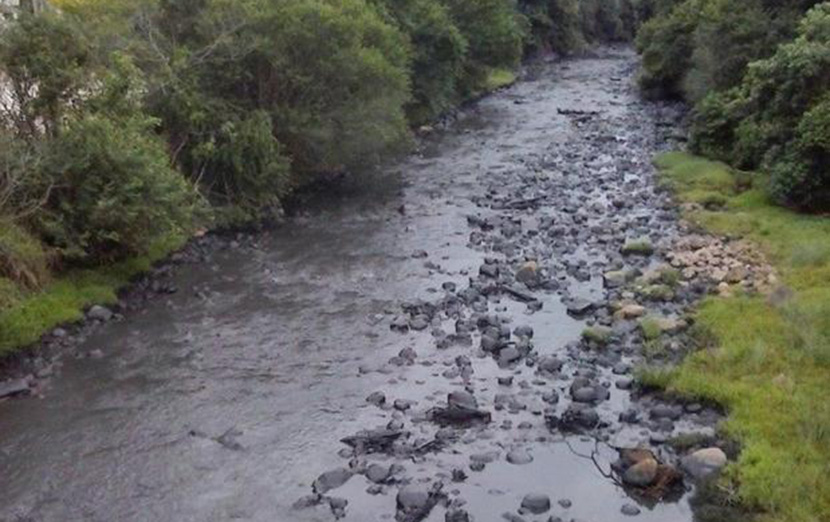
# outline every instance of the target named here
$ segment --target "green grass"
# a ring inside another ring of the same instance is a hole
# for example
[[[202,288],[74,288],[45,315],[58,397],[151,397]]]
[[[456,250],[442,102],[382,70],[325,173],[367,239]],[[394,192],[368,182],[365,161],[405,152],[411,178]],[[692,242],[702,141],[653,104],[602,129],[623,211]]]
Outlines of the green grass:
[[[727,407],[729,414],[724,426],[725,433],[741,443],[742,449],[738,462],[732,465],[724,479],[737,484],[739,497],[746,508],[761,510],[760,520],[782,522],[830,520],[830,399],[830,218],[798,214],[771,204],[762,190],[746,185],[747,173],[733,172],[727,166],[681,153],[669,153],[656,158],[665,185],[671,188],[682,202],[700,202],[701,194],[716,193],[726,197],[719,211],[710,208],[690,212],[686,217],[714,233],[743,237],[758,243],[781,275],[781,283],[788,289],[769,297],[744,295],[728,298],[712,297],[703,302],[696,314],[697,327],[716,341],[716,345],[693,353],[675,370],[649,373],[648,368],[642,373],[648,382],[675,392],[716,401]]]
[[[86,308],[94,304],[114,304],[117,300],[117,291],[129,283],[134,276],[150,269],[153,263],[163,258],[185,242],[182,237],[171,237],[157,243],[147,255],[97,269],[77,270],[58,276],[41,290],[23,292],[7,279],[0,279],[0,300],[5,306],[0,307],[0,357],[37,342],[43,334],[61,324],[80,320]]]
[[[496,90],[514,84],[517,78],[515,72],[508,69],[495,68],[490,70],[483,86],[483,93],[491,92]]]
[[[662,335],[662,329],[660,323],[656,318],[650,317],[645,317],[640,322],[640,328],[642,332],[644,339],[649,340],[654,340],[658,338]]]

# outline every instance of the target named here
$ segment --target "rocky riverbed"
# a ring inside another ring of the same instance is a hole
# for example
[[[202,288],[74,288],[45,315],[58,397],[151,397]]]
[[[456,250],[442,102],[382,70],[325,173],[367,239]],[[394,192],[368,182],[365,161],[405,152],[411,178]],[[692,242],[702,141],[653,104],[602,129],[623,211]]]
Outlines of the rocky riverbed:
[[[638,63],[631,50],[607,48],[590,57],[530,67],[523,81],[462,111],[424,137],[419,153],[293,218],[274,231],[230,241],[204,239],[137,288],[119,310],[91,309],[89,323],[71,334],[58,330],[45,344],[70,345],[73,355],[54,365],[49,354],[31,362],[31,374],[16,385],[30,396],[0,404],[0,460],[6,480],[0,495],[0,520],[165,520],[360,521],[611,521],[615,520],[692,521],[688,499],[695,483],[724,467],[730,449],[715,433],[721,414],[710,404],[670,401],[637,386],[635,369],[677,361],[693,346],[687,309],[708,292],[728,292],[736,285],[760,290],[776,278],[754,251],[740,244],[690,233],[667,195],[657,190],[651,159],[656,152],[676,146],[681,133],[682,107],[640,101],[633,82]]]

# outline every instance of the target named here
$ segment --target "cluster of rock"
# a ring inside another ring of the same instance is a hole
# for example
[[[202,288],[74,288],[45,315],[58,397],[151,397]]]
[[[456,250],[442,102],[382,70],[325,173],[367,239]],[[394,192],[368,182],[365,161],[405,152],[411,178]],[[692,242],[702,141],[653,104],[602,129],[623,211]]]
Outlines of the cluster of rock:
[[[705,235],[690,235],[679,238],[665,256],[672,266],[681,272],[683,279],[690,280],[703,278],[715,283],[721,295],[730,296],[736,287],[748,292],[769,293],[778,286],[778,279],[773,268],[766,260],[764,255],[757,246],[746,240],[733,240]]]
[[[540,424],[528,419],[517,423],[504,416],[530,414],[549,432],[565,438],[576,432],[610,444],[622,441],[629,444],[614,465],[615,479],[631,490],[632,498],[658,500],[683,489],[684,476],[701,480],[727,463],[722,451],[709,445],[717,442],[714,428],[721,414],[707,405],[666,401],[636,388],[632,369],[653,357],[645,353],[655,342],[665,348],[655,359],[678,357],[687,341],[686,309],[712,290],[713,279],[681,265],[678,214],[666,197],[653,189],[648,165],[655,143],[640,134],[608,135],[606,128],[622,127],[601,112],[567,112],[578,131],[571,140],[555,144],[543,154],[521,158],[521,165],[479,176],[484,192],[471,198],[479,212],[467,216],[469,248],[484,253],[482,264],[460,274],[468,277],[466,287],[455,278],[443,282],[436,300],[404,302],[394,318],[376,321],[403,335],[432,336],[437,353],[422,358],[410,351],[401,351],[388,365],[438,364],[443,352],[462,349],[468,353],[444,359],[442,369],[433,373],[458,387],[439,405],[423,408],[422,401],[388,400],[386,391],[373,393],[366,401],[392,414],[388,424],[344,440],[353,471],[361,474],[371,453],[416,460],[453,447],[472,432],[490,437],[538,429]],[[465,481],[468,472],[480,473],[501,457],[501,450],[471,454],[468,469],[453,468],[451,475],[417,483],[404,471],[366,489],[369,494],[381,494],[386,486],[398,485],[396,520],[410,522],[424,519],[435,506],[444,506],[446,522],[469,522],[464,500],[445,486]],[[516,321],[516,305],[529,317],[556,302],[563,303],[569,316],[586,323],[582,336],[549,354],[549,342],[524,321]],[[517,522],[571,505],[566,498],[556,505],[545,492],[527,493],[517,511],[504,513],[504,519]],[[483,359],[491,359],[501,372],[494,375],[495,392],[481,394],[485,376],[479,374]],[[513,465],[529,465],[534,459],[525,444],[505,451],[503,459]],[[431,259],[428,251],[413,254],[431,273],[452,275]],[[670,445],[673,437],[699,436],[698,444],[678,452]],[[609,404],[612,393],[631,393],[628,408],[619,411]],[[641,512],[634,502],[620,507],[622,513],[633,517]],[[324,503],[326,497],[318,495],[314,501]]]

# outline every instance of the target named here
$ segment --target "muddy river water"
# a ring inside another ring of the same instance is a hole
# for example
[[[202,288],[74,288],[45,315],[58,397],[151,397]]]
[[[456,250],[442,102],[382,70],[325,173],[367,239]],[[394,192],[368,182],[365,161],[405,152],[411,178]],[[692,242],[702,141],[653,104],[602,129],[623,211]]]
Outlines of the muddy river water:
[[[648,445],[657,453],[666,437],[684,430],[711,430],[714,413],[695,407],[676,415],[654,415],[654,398],[632,396],[628,388],[641,346],[631,321],[614,322],[603,309],[618,291],[604,288],[603,272],[628,266],[647,270],[660,256],[622,257],[619,248],[627,238],[646,236],[658,246],[676,234],[675,218],[664,196],[655,192],[650,156],[669,145],[679,110],[639,100],[634,83],[638,60],[628,49],[605,49],[593,56],[534,67],[523,81],[460,112],[456,121],[425,138],[417,153],[377,174],[350,183],[341,192],[273,230],[219,248],[204,262],[183,264],[164,277],[179,290],[98,328],[67,355],[42,395],[0,403],[0,521],[260,521],[267,522],[425,520],[612,522],[619,520],[682,522],[694,519],[686,494],[650,503],[622,488],[608,473],[618,446]],[[492,422],[436,423],[435,409],[446,406],[448,393],[467,389]],[[342,443],[341,439],[378,427],[395,439],[393,446],[372,451]],[[614,346],[600,351],[579,340],[584,327],[593,323],[610,325],[619,335]],[[570,431],[562,420],[573,400],[591,412],[583,430]],[[520,507],[528,492],[548,496],[551,506],[538,514]],[[396,511],[399,504],[426,510],[416,515]],[[680,304],[649,305],[672,315]],[[622,412],[643,418],[620,423]]]

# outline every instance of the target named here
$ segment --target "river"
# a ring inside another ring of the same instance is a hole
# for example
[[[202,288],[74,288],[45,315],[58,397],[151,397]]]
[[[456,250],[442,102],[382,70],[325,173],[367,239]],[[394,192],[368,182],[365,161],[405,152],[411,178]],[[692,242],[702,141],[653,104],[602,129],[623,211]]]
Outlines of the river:
[[[326,521],[337,515],[354,522],[393,520],[401,483],[427,488],[440,481],[447,496],[425,520],[444,521],[446,505],[465,510],[478,522],[500,521],[504,512],[516,514],[525,493],[549,494],[553,507],[543,514],[523,514],[524,520],[573,519],[595,522],[629,520],[620,507],[636,505],[641,521],[686,522],[693,519],[687,495],[658,503],[641,503],[603,473],[614,453],[585,434],[561,435],[546,422],[552,388],[563,397],[554,407],[561,415],[575,374],[604,383],[609,397],[595,402],[604,439],[648,444],[654,427],[645,422],[626,428],[616,418],[635,404],[629,391],[614,386],[614,363],[637,363],[636,343],[610,355],[590,355],[578,342],[586,321],[603,320],[602,314],[579,318],[566,313],[566,304],[579,297],[597,303],[609,298],[601,273],[620,261],[618,241],[625,236],[649,234],[658,243],[676,232],[663,195],[655,193],[650,156],[670,144],[678,109],[640,101],[634,83],[638,60],[630,50],[607,48],[585,58],[535,65],[521,82],[460,111],[457,121],[423,139],[418,152],[378,173],[362,177],[278,227],[216,251],[205,262],[184,264],[163,277],[180,290],[97,329],[67,356],[41,396],[0,403],[0,521]],[[450,441],[424,453],[352,455],[340,439],[394,421],[411,441],[432,441],[439,427],[428,420],[428,409],[443,404],[449,392],[466,387],[494,417],[490,425],[456,429]],[[453,324],[480,311],[532,327],[534,356],[501,363],[478,348],[480,334],[454,335]],[[479,269],[490,256],[502,273],[533,257],[548,283],[533,289],[531,305],[509,295],[485,295],[474,307],[443,299],[488,279]],[[301,509],[293,504],[311,493],[311,484],[321,473],[338,468],[364,470],[367,463],[394,464],[393,477],[377,488],[361,473],[326,494],[342,500]],[[421,319],[430,323],[400,332],[389,326],[414,319],[403,313],[400,304],[420,301],[440,304]],[[558,357],[566,366],[558,376],[540,376],[535,368],[544,356]],[[669,428],[712,424],[711,417],[700,413]],[[533,461],[514,465],[504,458],[512,449],[529,454]],[[385,393],[387,404],[380,408],[365,399],[377,390]],[[466,479],[453,482],[453,469],[465,469]],[[475,460],[487,461],[482,471],[469,468]],[[632,261],[645,270],[655,260]],[[596,464],[586,457],[597,447]]]

